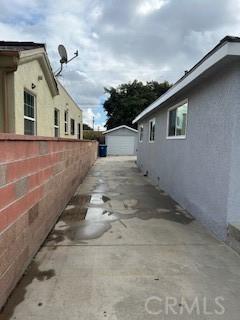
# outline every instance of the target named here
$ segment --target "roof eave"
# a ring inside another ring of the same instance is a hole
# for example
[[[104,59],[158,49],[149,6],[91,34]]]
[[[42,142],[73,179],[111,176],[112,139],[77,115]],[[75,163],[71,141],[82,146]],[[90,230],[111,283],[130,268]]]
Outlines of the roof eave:
[[[59,92],[56,80],[51,67],[47,54],[44,48],[39,48],[35,49],[27,50],[20,52],[20,59],[19,64],[23,64],[29,62],[30,62],[36,59],[38,60],[42,68],[49,86],[52,96],[55,96],[59,94]]]
[[[8,51],[3,50],[2,52],[0,49],[0,58],[1,56],[0,63],[0,68],[8,72],[12,72],[17,70],[17,68],[19,61],[19,56],[18,52]]]
[[[122,125],[117,127],[116,127],[108,130],[104,132],[103,133],[103,134],[107,134],[108,133],[113,132],[122,128],[125,128],[136,133],[139,131],[126,125]]]
[[[240,42],[232,42],[226,41],[219,46],[213,53],[204,60],[203,60],[201,64],[197,65],[198,66],[191,69],[193,70],[184,77],[178,81],[164,94],[150,105],[134,119],[132,123],[134,124],[138,122],[145,117],[150,113],[154,111],[158,108],[165,102],[169,99],[176,95],[179,91],[185,88],[193,81],[199,77],[213,66],[224,58],[228,56],[240,56]]]

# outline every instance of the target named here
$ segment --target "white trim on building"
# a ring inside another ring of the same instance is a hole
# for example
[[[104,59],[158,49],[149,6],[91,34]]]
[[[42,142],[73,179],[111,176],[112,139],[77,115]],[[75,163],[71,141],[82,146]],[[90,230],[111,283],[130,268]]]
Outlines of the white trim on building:
[[[125,125],[121,125],[121,126],[116,127],[112,129],[110,129],[102,133],[104,134],[115,131],[116,130],[123,128],[125,128],[137,133],[139,131],[137,130]]]
[[[240,56],[240,42],[229,42],[228,37],[225,38],[206,56],[196,65],[182,78],[178,81],[164,94],[150,105],[133,120],[133,124],[137,122],[144,117],[158,108],[165,102],[186,87],[193,81],[199,77],[205,72],[223,59],[229,56]]]

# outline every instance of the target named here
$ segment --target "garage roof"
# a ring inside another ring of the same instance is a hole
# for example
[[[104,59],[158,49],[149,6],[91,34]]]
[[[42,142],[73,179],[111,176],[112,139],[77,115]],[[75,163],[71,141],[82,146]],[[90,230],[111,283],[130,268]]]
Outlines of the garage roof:
[[[132,131],[137,133],[138,131],[137,130],[125,125],[121,125],[121,126],[116,127],[112,129],[106,130],[108,131],[103,132],[103,134],[106,134],[120,129],[124,128]]]

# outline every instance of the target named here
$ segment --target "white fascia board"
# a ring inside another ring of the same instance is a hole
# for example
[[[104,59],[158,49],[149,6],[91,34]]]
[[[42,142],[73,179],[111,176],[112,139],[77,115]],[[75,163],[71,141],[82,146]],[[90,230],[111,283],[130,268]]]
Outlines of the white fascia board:
[[[38,54],[45,54],[45,52],[44,48],[41,47],[41,48],[32,49],[28,50],[23,50],[19,52],[20,58],[21,59],[20,64],[23,63],[25,63],[24,58],[28,58],[32,56],[34,56]]]
[[[227,42],[204,61],[179,82],[178,82],[163,95],[156,100],[133,120],[133,124],[137,122],[149,113],[158,107],[172,97],[177,93],[184,88],[201,75],[211,67],[228,55],[232,55],[239,56],[240,54],[240,43]]]

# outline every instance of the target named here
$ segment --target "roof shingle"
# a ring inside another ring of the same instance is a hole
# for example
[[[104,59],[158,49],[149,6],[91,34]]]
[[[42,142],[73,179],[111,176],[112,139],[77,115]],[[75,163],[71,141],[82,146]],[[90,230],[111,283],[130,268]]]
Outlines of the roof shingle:
[[[29,50],[33,49],[42,48],[46,49],[45,44],[41,43],[30,42],[26,42],[8,41],[0,41],[0,51],[18,51],[16,52],[22,51]]]

